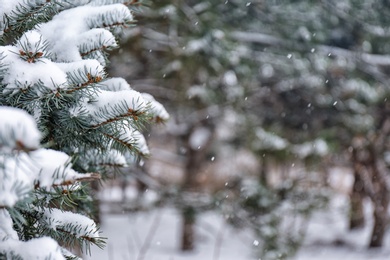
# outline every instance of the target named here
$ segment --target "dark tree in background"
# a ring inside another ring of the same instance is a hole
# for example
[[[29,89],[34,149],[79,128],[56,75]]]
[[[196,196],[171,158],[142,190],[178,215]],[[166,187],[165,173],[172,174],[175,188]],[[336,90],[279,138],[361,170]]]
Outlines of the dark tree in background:
[[[239,0],[217,1],[163,0],[152,3],[137,14],[139,26],[125,35],[128,45],[117,58],[125,62],[129,80],[137,89],[147,90],[162,101],[173,116],[168,124],[169,136],[178,145],[177,153],[184,158],[184,178],[176,203],[183,213],[183,251],[194,248],[193,224],[197,213],[205,209],[216,208],[214,201],[225,202],[219,197],[226,189],[205,201],[194,199],[201,197],[202,185],[200,173],[206,163],[229,150],[247,149],[254,154],[261,165],[255,184],[249,184],[243,170],[238,170],[242,176],[231,189],[238,189],[236,199],[230,200],[230,223],[240,226],[244,223],[251,223],[259,234],[259,241],[264,241],[263,252],[282,252],[284,256],[295,251],[281,247],[284,236],[287,245],[296,248],[300,237],[289,238],[281,230],[280,206],[288,203],[307,205],[297,215],[306,216],[318,202],[326,185],[326,168],[343,165],[353,169],[354,181],[351,196],[350,229],[364,225],[363,200],[366,196],[373,202],[375,222],[370,247],[382,246],[387,221],[388,189],[386,182],[388,175],[388,123],[387,119],[388,107],[390,51],[388,20],[390,10],[385,1],[259,1],[244,2]],[[281,167],[277,183],[273,183],[276,165]],[[274,232],[267,235],[261,228],[270,226]],[[229,136],[221,137],[221,129],[228,129]],[[261,198],[266,198],[267,203],[261,204]],[[301,166],[299,173],[293,168]]]

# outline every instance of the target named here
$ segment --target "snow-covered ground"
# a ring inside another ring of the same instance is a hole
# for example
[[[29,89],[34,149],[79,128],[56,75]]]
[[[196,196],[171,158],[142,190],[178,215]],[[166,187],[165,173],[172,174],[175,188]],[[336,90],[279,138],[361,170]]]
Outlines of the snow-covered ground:
[[[107,214],[103,215],[102,231],[104,236],[108,237],[107,247],[103,250],[92,248],[92,256],[84,259],[104,260],[202,260],[206,259],[215,260],[233,260],[260,259],[254,255],[256,245],[250,231],[246,230],[239,231],[225,224],[222,217],[212,212],[202,214],[197,223],[197,249],[191,253],[183,253],[179,251],[180,229],[180,218],[177,211],[172,208],[161,208],[148,212],[113,214]],[[386,237],[386,247],[377,250],[367,249],[368,240],[370,234],[371,220],[367,223],[366,228],[352,232],[347,229],[347,218],[348,202],[346,197],[338,194],[332,201],[329,209],[315,213],[310,221],[304,245],[293,259],[298,260],[380,260],[390,259],[390,236]],[[367,215],[369,216],[370,206],[367,201]]]
[[[220,217],[213,213],[207,213],[202,215],[198,221],[197,226],[197,249],[191,253],[182,253],[178,250],[180,237],[180,218],[176,210],[169,208],[161,208],[148,213],[144,213],[112,215],[105,215],[102,229],[105,235],[109,238],[107,246],[105,250],[94,249],[91,258],[86,257],[85,259],[133,260],[167,260],[224,259],[256,259],[251,256],[251,246],[254,246],[251,237],[245,232],[241,232],[228,227]]]
[[[359,230],[351,231],[348,228],[348,208],[349,210],[348,198],[344,195],[336,195],[332,200],[329,209],[317,212],[313,215],[309,224],[305,241],[303,246],[294,259],[297,260],[340,260],[381,260],[390,259],[390,234],[387,234],[384,247],[380,249],[368,249],[369,240],[373,223],[372,218],[372,208],[369,201],[365,201],[366,215],[367,221],[365,227]]]
[[[103,216],[102,227],[103,235],[109,239],[105,249],[92,248],[92,256],[84,259],[91,260],[203,260],[260,260],[255,254],[256,242],[250,230],[237,230],[225,224],[223,217],[214,212],[208,212],[200,215],[196,227],[196,251],[189,253],[180,253],[180,230],[181,226],[179,213],[173,208],[169,207],[154,209],[147,212],[125,213],[118,207],[115,214],[103,207]],[[348,211],[349,207],[347,193],[352,181],[351,176],[334,170],[330,176],[329,181],[335,192],[327,208],[314,213],[309,222],[306,237],[302,247],[292,260],[381,260],[390,259],[390,231],[385,240],[385,246],[380,249],[367,249],[372,225],[372,209],[369,200],[365,202],[367,222],[365,228],[354,231],[348,231]],[[103,197],[110,200],[105,202],[112,210],[115,201],[118,206],[122,196],[119,188],[103,190]],[[147,195],[148,200],[153,200],[155,194],[151,193]],[[126,198],[136,195],[129,189]]]

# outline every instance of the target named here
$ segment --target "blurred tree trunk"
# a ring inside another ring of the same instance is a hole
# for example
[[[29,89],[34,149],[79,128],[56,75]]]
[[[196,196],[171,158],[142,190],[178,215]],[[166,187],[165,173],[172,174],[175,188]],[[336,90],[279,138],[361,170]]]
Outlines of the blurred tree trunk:
[[[192,201],[196,201],[196,198],[187,198],[190,196],[196,196],[196,193],[200,191],[201,185],[198,178],[202,165],[205,161],[206,155],[211,143],[214,130],[213,124],[206,124],[206,126],[201,124],[201,127],[206,127],[211,132],[204,144],[198,147],[193,147],[191,140],[192,136],[198,128],[200,126],[195,126],[191,127],[188,134],[184,136],[184,142],[186,145],[186,151],[187,161],[185,167],[185,173],[184,182],[182,188],[182,196],[184,199],[184,205],[182,205],[182,234],[181,249],[184,251],[192,251],[195,247],[195,230],[194,226],[196,221],[196,214],[197,208]]]
[[[389,200],[388,199],[388,190],[385,182],[379,182],[378,180],[377,184],[378,190],[375,197],[373,201],[374,205],[374,225],[371,237],[370,247],[382,247],[386,230],[388,219],[387,213]]]
[[[195,245],[195,232],[194,228],[196,219],[196,215],[195,210],[193,207],[190,206],[182,210],[182,222],[183,220],[181,243],[181,250],[184,251],[190,251],[194,249]]]
[[[267,168],[268,164],[267,163],[267,159],[263,157],[260,156],[260,164],[261,164],[259,180],[261,182],[259,183],[266,187],[268,187],[268,183]]]
[[[187,144],[187,162],[185,168],[185,177],[183,187],[183,192],[187,192],[190,194],[195,191],[198,186],[197,181],[197,176],[199,172],[201,161],[201,157],[202,153],[191,148],[191,146]],[[181,249],[184,251],[189,251],[194,249],[194,238],[195,234],[194,230],[194,226],[196,219],[195,208],[186,201],[182,213],[182,219],[183,223],[182,230],[182,236]]]
[[[102,223],[101,222],[100,202],[99,196],[100,184],[98,181],[94,181],[90,183],[91,187],[91,195],[93,199],[93,212],[92,219],[98,224]]]
[[[369,151],[369,164],[371,167],[371,182],[369,195],[374,205],[374,225],[371,237],[370,247],[382,247],[387,226],[388,218],[389,190],[387,184],[388,169],[385,164],[383,157],[384,152],[387,150],[387,143],[390,132],[390,121],[389,117],[390,113],[390,104],[385,103],[380,112],[382,121],[377,135],[373,136],[373,140],[370,142]]]
[[[362,192],[364,188],[364,194],[370,197],[373,204],[374,210],[373,216],[374,218],[374,224],[371,236],[369,247],[380,247],[383,245],[388,219],[389,190],[387,184],[387,178],[388,170],[383,159],[383,155],[386,150],[387,140],[390,133],[390,119],[387,118],[390,111],[390,107],[386,105],[382,111],[382,121],[379,130],[374,134],[363,137],[355,137],[352,142],[353,150],[353,154],[352,159],[354,163],[355,171],[355,181],[351,197],[351,208],[356,215],[351,214],[351,226],[359,224],[359,213],[361,222],[363,217]],[[359,184],[363,184],[363,187]]]
[[[363,203],[364,195],[364,182],[362,176],[363,165],[358,159],[358,149],[357,147],[353,149],[352,155],[353,171],[354,177],[354,181],[352,189],[350,196],[350,215],[349,226],[351,230],[363,227],[365,223]]]
[[[385,174],[381,171],[376,158],[374,149],[371,149],[371,157],[370,155],[372,166],[372,184],[373,192],[371,196],[372,201],[374,205],[374,225],[371,237],[370,247],[382,247],[384,239],[388,220],[388,210],[389,198],[388,193],[389,191],[387,185]]]

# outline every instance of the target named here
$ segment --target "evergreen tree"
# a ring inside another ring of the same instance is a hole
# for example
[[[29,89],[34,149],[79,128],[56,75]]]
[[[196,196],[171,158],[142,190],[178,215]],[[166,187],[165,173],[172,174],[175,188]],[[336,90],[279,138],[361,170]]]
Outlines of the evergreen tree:
[[[259,25],[246,32],[238,32],[233,36],[238,40],[252,43],[252,57],[258,61],[261,69],[259,76],[263,91],[251,96],[248,101],[252,104],[247,112],[256,111],[252,116],[262,123],[262,127],[284,138],[290,143],[297,143],[316,138],[324,138],[332,148],[332,160],[353,167],[355,180],[351,196],[350,228],[360,227],[364,223],[362,198],[368,196],[375,205],[375,223],[370,243],[372,247],[382,246],[387,217],[388,199],[388,188],[385,180],[388,173],[386,158],[388,143],[387,133],[388,97],[389,92],[387,70],[389,64],[388,47],[385,43],[389,36],[386,32],[389,10],[387,5],[380,1],[326,1],[319,4],[312,1],[267,1],[266,3],[252,2],[253,7],[265,15],[259,15]],[[266,107],[256,106],[260,103]]]
[[[164,108],[149,94],[136,92],[123,78],[109,78],[105,70],[108,60],[107,51],[117,47],[116,34],[120,33],[121,28],[133,25],[133,17],[130,9],[137,1],[94,0],[64,1],[13,1],[1,0],[0,5],[0,214],[0,259],[72,259],[77,257],[70,252],[78,248],[87,253],[91,243],[103,248],[104,242],[95,223],[92,219],[91,198],[88,192],[88,182],[107,177],[112,168],[125,167],[134,161],[134,156],[139,161],[150,153],[141,131],[146,124],[168,120],[168,115]]]

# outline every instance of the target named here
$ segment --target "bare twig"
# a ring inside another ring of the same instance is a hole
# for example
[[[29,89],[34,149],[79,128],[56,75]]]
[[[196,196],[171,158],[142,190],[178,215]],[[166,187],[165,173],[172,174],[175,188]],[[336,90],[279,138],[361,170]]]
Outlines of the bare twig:
[[[223,240],[223,237],[226,225],[225,221],[222,221],[222,223],[217,235],[215,243],[213,256],[213,260],[218,260],[220,256],[220,253]]]
[[[157,210],[155,217],[151,226],[146,237],[138,255],[137,260],[141,260],[145,259],[146,254],[149,249],[154,236],[160,223],[162,214],[161,215],[160,209],[158,212]]]

